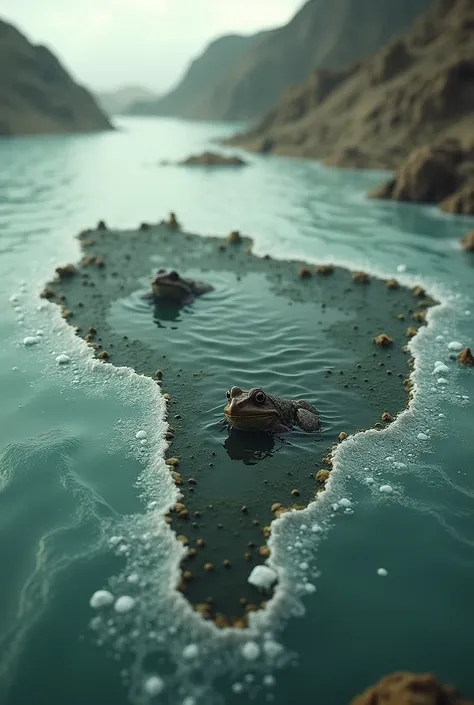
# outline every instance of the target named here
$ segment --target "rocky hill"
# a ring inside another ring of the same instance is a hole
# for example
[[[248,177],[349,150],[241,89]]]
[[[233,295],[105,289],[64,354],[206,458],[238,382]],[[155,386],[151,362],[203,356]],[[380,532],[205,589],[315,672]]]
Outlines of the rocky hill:
[[[311,157],[325,160],[325,164],[337,166],[389,168],[398,166],[413,148],[428,143],[436,144],[455,138],[460,147],[468,148],[474,144],[474,0],[439,0],[414,22],[413,26],[376,53],[354,65],[338,70],[316,70],[308,80],[288,90],[274,108],[249,132],[230,141],[250,149]]]
[[[116,115],[125,111],[134,103],[140,101],[149,101],[156,100],[157,96],[151,91],[140,86],[124,86],[116,90],[108,91],[96,92],[95,97],[99,105],[106,114],[111,115]]]
[[[88,91],[75,83],[54,55],[45,46],[34,46],[13,26],[0,20],[0,135],[5,136],[46,133],[62,133],[85,132],[112,129],[107,117],[103,114]]]
[[[258,118],[273,106],[283,91],[290,86],[307,78],[311,70],[316,67],[337,68],[360,58],[384,45],[395,33],[407,27],[419,13],[429,5],[429,0],[309,0],[285,26],[250,37],[224,37],[210,45],[203,55],[193,63],[183,80],[174,91],[153,103],[134,105],[133,112],[146,114],[175,115],[189,118],[234,120]]]

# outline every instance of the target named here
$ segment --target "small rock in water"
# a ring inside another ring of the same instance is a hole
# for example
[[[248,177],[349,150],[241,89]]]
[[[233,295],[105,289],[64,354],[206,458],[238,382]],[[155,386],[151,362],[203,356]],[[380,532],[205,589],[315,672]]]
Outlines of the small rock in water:
[[[104,590],[97,590],[91,597],[89,602],[90,606],[94,609],[99,609],[103,607],[111,605],[114,601],[114,597],[112,593],[108,591]]]
[[[264,565],[256,565],[248,577],[248,582],[258,588],[265,589],[270,589],[277,580],[277,575],[275,571],[269,567]]]
[[[386,484],[379,487],[379,491],[383,493],[389,494],[393,492],[393,487],[387,484]]]
[[[71,360],[71,359],[68,355],[64,354],[59,354],[55,359],[57,363],[61,365],[68,364]]]
[[[136,434],[136,438],[139,440],[144,439],[147,437],[147,432],[143,430],[139,430]]]
[[[379,568],[377,571],[377,575],[384,577],[388,575],[388,571],[387,570],[383,568]]]
[[[256,642],[252,641],[248,641],[243,645],[241,650],[244,657],[248,660],[255,660],[259,657],[260,653],[260,647]]]
[[[130,596],[125,595],[118,598],[115,603],[114,608],[116,612],[121,613],[125,613],[129,611],[134,608],[135,604],[135,599]]]
[[[156,675],[154,676],[150,676],[145,680],[144,685],[144,689],[147,694],[148,695],[153,697],[159,695],[163,691],[164,687],[164,683],[163,679]]]
[[[448,349],[452,351],[459,351],[463,349],[463,345],[459,342],[455,341],[453,341],[448,344]]]
[[[28,336],[24,338],[23,343],[26,346],[31,346],[35,345],[39,343],[41,339],[37,336]]]

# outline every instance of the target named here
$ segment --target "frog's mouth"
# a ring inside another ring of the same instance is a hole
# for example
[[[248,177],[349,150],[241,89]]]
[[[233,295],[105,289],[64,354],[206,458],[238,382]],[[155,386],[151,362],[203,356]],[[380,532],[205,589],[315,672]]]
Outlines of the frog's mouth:
[[[187,296],[189,292],[186,291],[184,286],[178,282],[169,281],[155,282],[151,285],[155,294],[160,297],[167,298],[171,298],[178,299]]]
[[[231,424],[237,428],[249,428],[262,427],[269,424],[273,420],[276,413],[275,410],[267,409],[260,410],[256,409],[252,410],[252,414],[246,411],[242,412],[238,408],[233,408],[231,404],[230,404],[225,407],[224,412],[226,417]]]

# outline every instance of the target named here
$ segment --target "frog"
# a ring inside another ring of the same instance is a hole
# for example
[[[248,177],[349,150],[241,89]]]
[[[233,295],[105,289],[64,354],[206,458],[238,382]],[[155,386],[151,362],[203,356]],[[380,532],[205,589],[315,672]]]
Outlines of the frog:
[[[320,423],[318,411],[310,404],[303,400],[290,400],[265,393],[261,387],[255,387],[249,390],[243,390],[239,387],[233,385],[226,393],[228,402],[224,410],[225,416],[230,426],[240,430],[264,431],[274,434],[289,432],[296,426],[307,433],[320,430]]]
[[[208,292],[213,291],[214,288],[210,285],[196,280],[183,278],[174,270],[168,271],[163,268],[158,270],[155,278],[151,284],[152,291],[145,295],[145,299],[170,299],[183,305],[192,303],[196,297]]]

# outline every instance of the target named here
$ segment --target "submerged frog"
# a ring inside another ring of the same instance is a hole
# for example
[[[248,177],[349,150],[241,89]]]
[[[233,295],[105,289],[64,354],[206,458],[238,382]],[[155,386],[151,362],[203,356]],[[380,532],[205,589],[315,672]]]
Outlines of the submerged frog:
[[[169,271],[162,268],[158,271],[156,276],[151,285],[153,291],[145,296],[147,298],[166,299],[170,299],[181,304],[187,304],[192,302],[195,297],[213,290],[212,286],[196,280],[182,278],[175,270]]]
[[[246,391],[234,385],[226,394],[229,401],[224,411],[226,417],[230,425],[240,430],[267,431],[273,433],[281,433],[290,431],[295,424],[306,432],[317,431],[320,427],[318,412],[314,407],[304,400],[289,400],[267,394],[259,387]]]

